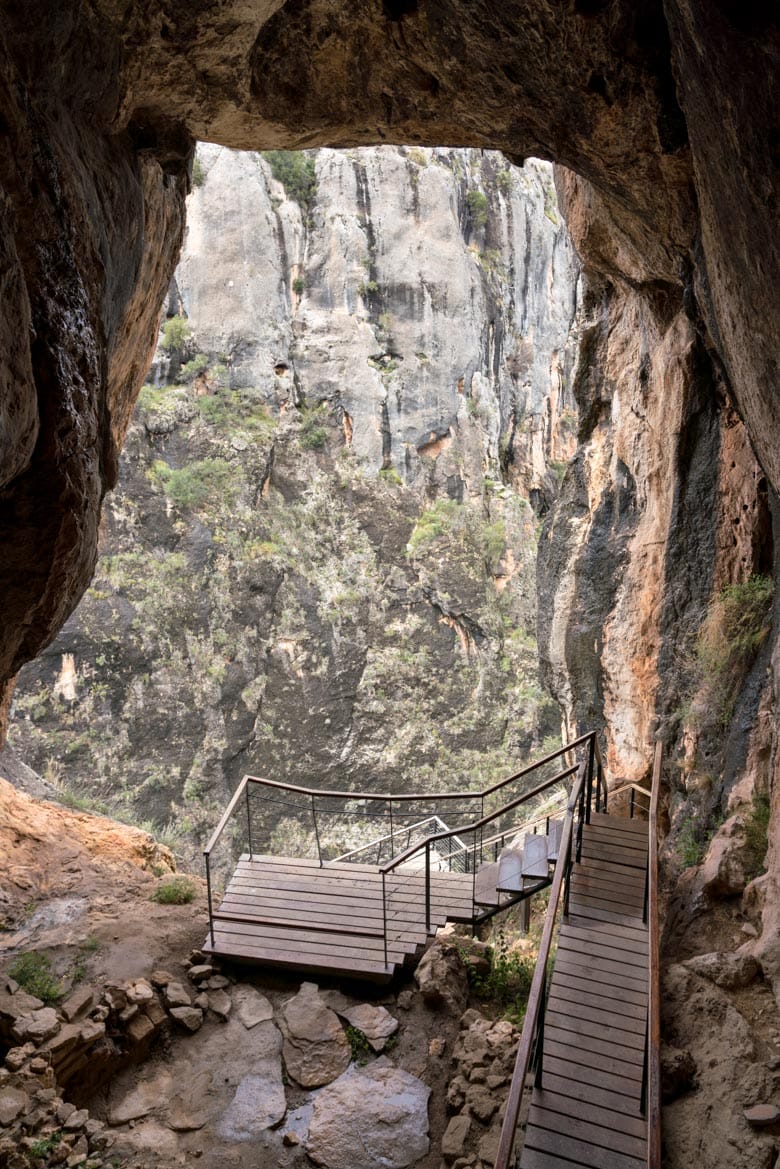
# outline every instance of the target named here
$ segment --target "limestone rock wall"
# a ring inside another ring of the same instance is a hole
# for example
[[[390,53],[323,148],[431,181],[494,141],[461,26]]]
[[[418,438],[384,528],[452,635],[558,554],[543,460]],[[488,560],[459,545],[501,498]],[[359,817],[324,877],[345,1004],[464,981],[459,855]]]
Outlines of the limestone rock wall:
[[[316,190],[310,208],[302,208],[273,177],[263,157],[201,145],[198,156],[204,179],[189,200],[187,237],[176,277],[177,299],[193,330],[193,344],[212,364],[223,363],[231,387],[255,387],[274,409],[287,402],[328,403],[342,412],[355,456],[372,470],[393,468],[408,485],[479,492],[487,468],[500,477],[499,464],[541,504],[555,492],[548,465],[573,453],[576,422],[571,384],[575,356],[578,262],[558,213],[550,166],[532,161],[518,169],[494,152],[385,148],[316,152]]]

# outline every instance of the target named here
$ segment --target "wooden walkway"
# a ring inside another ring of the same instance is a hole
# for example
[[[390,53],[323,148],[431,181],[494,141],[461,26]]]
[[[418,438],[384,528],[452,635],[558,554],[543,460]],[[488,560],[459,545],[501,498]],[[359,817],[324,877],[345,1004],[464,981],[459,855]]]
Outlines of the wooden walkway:
[[[545,1019],[542,1089],[533,1088],[520,1169],[645,1169],[647,1153],[647,1123],[640,1110],[648,1007],[648,928],[642,921],[648,849],[647,822],[594,813],[590,825],[584,825],[582,859],[573,869],[568,917],[560,930]]]
[[[386,876],[387,961],[385,955],[382,876],[377,866],[352,863],[328,863],[321,867],[316,860],[242,855],[214,919],[214,943],[209,936],[204,948],[214,954],[297,971],[387,980],[406,959],[417,956],[430,937],[425,920],[425,879],[423,874],[404,870]],[[456,873],[431,872],[431,933],[448,921],[472,921],[473,876]]]

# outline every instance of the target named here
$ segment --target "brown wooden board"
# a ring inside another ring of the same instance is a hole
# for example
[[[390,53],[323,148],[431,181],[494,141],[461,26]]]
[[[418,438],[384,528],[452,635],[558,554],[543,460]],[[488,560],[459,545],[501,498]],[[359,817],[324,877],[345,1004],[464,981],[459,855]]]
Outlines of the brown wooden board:
[[[558,1078],[551,1076],[545,1076],[547,1086],[542,1089],[534,1089],[530,1107],[545,1113],[556,1113],[564,1117],[577,1118],[593,1124],[643,1140],[646,1132],[645,1120],[640,1116],[617,1111],[604,1102],[604,1096],[608,1100],[612,1100],[610,1093],[602,1094],[600,1105],[590,1098],[580,1099],[555,1088],[551,1084]]]
[[[645,1133],[638,1135],[623,1132],[610,1126],[615,1114],[607,1113],[610,1124],[598,1124],[593,1117],[582,1117],[545,1108],[532,1101],[529,1123],[530,1128],[537,1128],[549,1131],[561,1131],[569,1138],[642,1160],[646,1155],[647,1142]],[[561,1105],[565,1104],[565,1098],[559,1098]]]
[[[526,1135],[525,1149],[534,1149],[571,1160],[574,1159],[575,1163],[593,1169],[645,1169],[644,1162],[637,1158],[624,1155],[602,1147],[588,1144],[560,1133],[553,1133],[529,1126]]]

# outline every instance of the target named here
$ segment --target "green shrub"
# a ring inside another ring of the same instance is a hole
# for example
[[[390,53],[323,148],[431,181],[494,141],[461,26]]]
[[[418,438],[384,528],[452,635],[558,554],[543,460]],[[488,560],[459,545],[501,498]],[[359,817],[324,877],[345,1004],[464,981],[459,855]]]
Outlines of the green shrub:
[[[275,179],[282,183],[289,198],[295,200],[303,209],[308,211],[316,195],[316,185],[315,164],[313,156],[301,151],[270,150],[262,152],[262,156],[269,165]]]
[[[474,992],[479,998],[490,1001],[518,1026],[522,1025],[535,966],[535,958],[509,952],[508,943],[504,932],[499,931],[495,945],[486,954],[490,969],[485,974],[470,964],[467,968],[470,983]]]
[[[306,287],[306,282],[304,278],[298,275],[292,282],[292,288],[296,295],[302,295]]]
[[[692,819],[686,819],[683,823],[678,838],[678,854],[683,867],[688,868],[699,864],[703,859],[707,849],[707,841],[702,835],[701,831]]]
[[[510,169],[506,168],[499,171],[496,175],[496,186],[504,195],[508,195],[512,189],[512,175]]]
[[[751,880],[765,872],[765,863],[768,846],[768,832],[770,813],[770,802],[768,796],[761,794],[754,794],[750,815],[745,822],[745,836],[746,840],[745,857],[745,868],[746,874]]]
[[[221,457],[193,462],[180,469],[173,469],[161,460],[154,461],[151,473],[163,484],[165,492],[169,499],[183,509],[199,510],[217,496],[221,497],[224,504],[229,504],[238,493],[237,467]]]
[[[722,727],[728,724],[738,695],[747,672],[771,627],[771,612],[774,588],[772,578],[754,574],[747,581],[725,587],[710,606],[697,638],[696,651],[697,683],[706,685],[711,693],[707,718]]]
[[[192,171],[192,187],[195,189],[202,187],[205,182],[206,177],[204,169],[201,161],[197,154],[196,154],[193,160]]]
[[[191,335],[191,330],[187,319],[182,315],[176,315],[166,320],[163,326],[163,336],[159,346],[167,352],[176,353],[182,352],[188,339]]]
[[[420,515],[411,534],[408,545],[409,551],[413,554],[427,544],[431,543],[444,533],[458,514],[462,506],[455,499],[443,498],[435,501],[432,506]]]
[[[184,383],[191,383],[201,373],[208,368],[208,360],[204,354],[197,354],[193,359],[184,364],[179,372],[179,380]]]
[[[320,450],[327,444],[328,432],[323,423],[326,417],[326,411],[322,405],[311,408],[305,407],[301,409],[301,418],[302,422],[299,440],[301,447],[306,450]]]
[[[52,974],[50,959],[47,955],[36,951],[31,951],[18,956],[9,967],[9,974],[24,990],[40,999],[48,1006],[57,1002],[63,997],[64,991]]]
[[[480,229],[487,223],[487,208],[488,204],[486,195],[482,192],[477,190],[470,190],[466,197],[466,201],[469,211],[472,224],[475,229]]]
[[[195,884],[188,876],[174,876],[162,881],[154,893],[152,898],[156,903],[183,905],[193,901],[197,893],[197,888]]]
[[[345,1029],[345,1033],[351,1049],[351,1057],[354,1062],[360,1066],[365,1065],[373,1053],[369,1043],[364,1033],[356,1027],[349,1025]]]

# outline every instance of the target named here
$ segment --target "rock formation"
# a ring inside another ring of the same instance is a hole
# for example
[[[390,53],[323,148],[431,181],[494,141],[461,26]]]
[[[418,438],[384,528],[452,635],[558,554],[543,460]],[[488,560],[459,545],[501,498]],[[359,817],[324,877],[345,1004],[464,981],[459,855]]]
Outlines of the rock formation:
[[[579,270],[557,208],[550,166],[533,162],[517,169],[492,152],[382,148],[287,158],[313,189],[302,194],[293,169],[289,193],[261,156],[200,147],[187,236],[155,359],[123,452],[118,486],[105,505],[101,561],[92,587],[57,639],[19,676],[10,743],[31,765],[103,807],[181,833],[177,848],[194,845],[245,771],[340,788],[424,789],[448,770],[459,787],[482,786],[560,728],[558,711],[540,690],[534,653],[536,512],[548,510],[577,439],[572,390]]]

